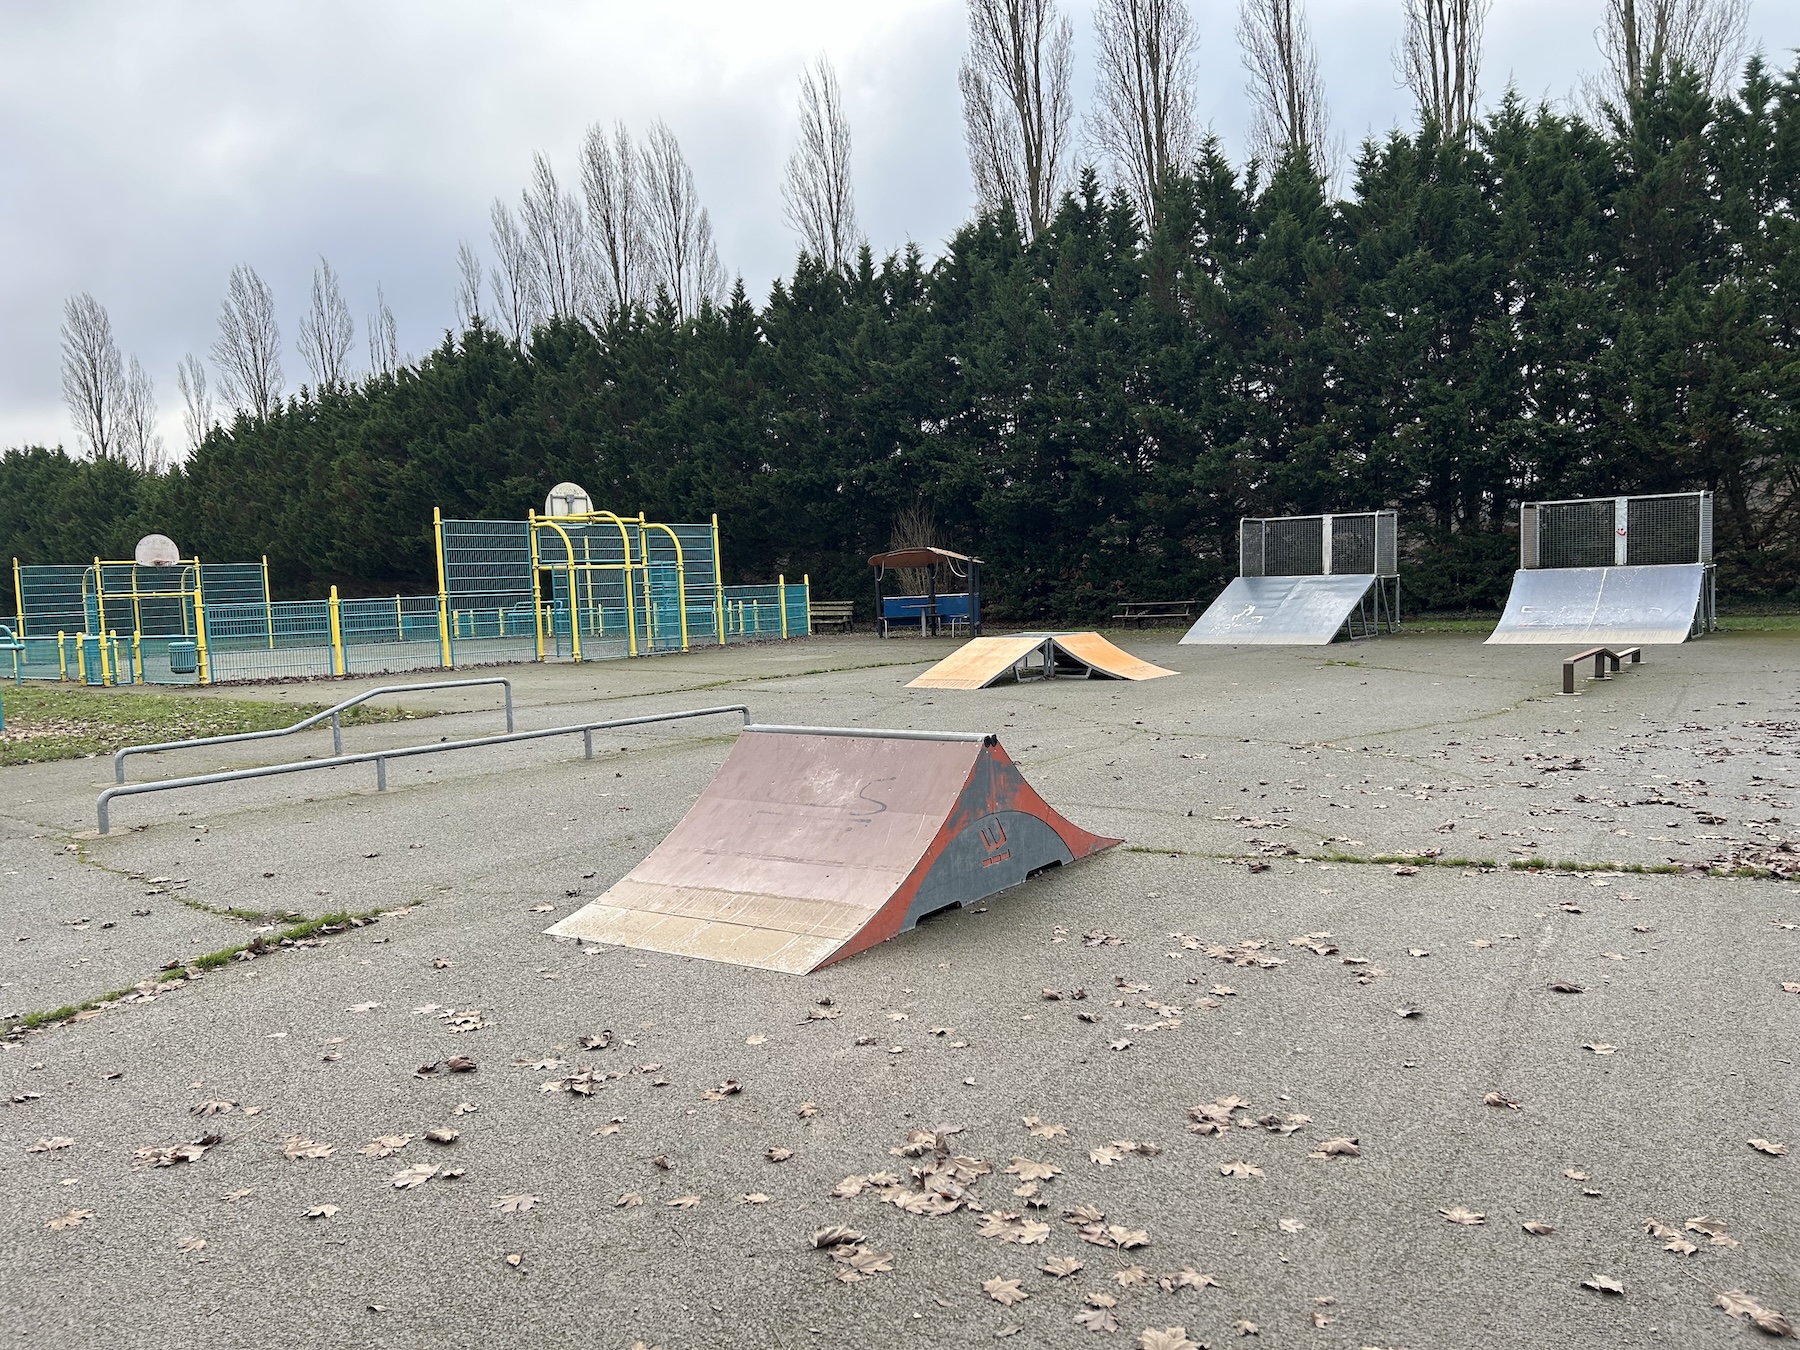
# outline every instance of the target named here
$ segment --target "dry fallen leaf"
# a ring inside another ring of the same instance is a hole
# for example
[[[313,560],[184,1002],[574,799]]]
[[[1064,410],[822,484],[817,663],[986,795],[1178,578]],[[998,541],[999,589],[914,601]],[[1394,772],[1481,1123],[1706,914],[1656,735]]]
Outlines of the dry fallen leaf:
[[[1278,1227],[1282,1233],[1295,1234],[1305,1230],[1306,1225],[1296,1218],[1283,1218],[1278,1221]]]
[[[1089,1157],[1093,1163],[1103,1166],[1111,1166],[1124,1156],[1123,1151],[1111,1146],[1097,1146],[1089,1149]]]
[[[1616,1051],[1616,1047],[1607,1043],[1585,1043],[1582,1048],[1590,1051],[1598,1055],[1613,1055]]]
[[[1209,1273],[1198,1272],[1191,1267],[1185,1267],[1180,1271],[1159,1277],[1158,1284],[1166,1293],[1173,1293],[1185,1288],[1203,1289],[1209,1287],[1220,1287],[1218,1281]]]
[[[756,1192],[740,1194],[739,1203],[757,1205],[768,1203],[771,1197],[767,1194]]]
[[[26,1146],[25,1151],[29,1153],[36,1153],[58,1151],[71,1147],[75,1141],[72,1137],[55,1137],[41,1138],[32,1145]]]
[[[614,1203],[617,1208],[634,1208],[642,1205],[643,1201],[641,1194],[633,1192],[624,1192]]]
[[[808,1101],[801,1104],[796,1110],[796,1115],[802,1119],[810,1119],[818,1115],[819,1109],[816,1103]]]
[[[1004,1306],[1012,1306],[1024,1301],[1030,1296],[1023,1288],[1020,1280],[1014,1279],[1009,1280],[996,1277],[984,1281],[981,1287],[984,1293],[992,1300]]]
[[[190,1108],[190,1114],[203,1117],[210,1117],[216,1115],[227,1114],[235,1109],[236,1103],[231,1101],[219,1100],[210,1100],[201,1102]]]
[[[1014,1157],[1010,1165],[1005,1169],[1005,1173],[1017,1176],[1023,1181],[1050,1179],[1061,1174],[1062,1169],[1055,1164],[1035,1161],[1021,1157]]]
[[[1046,1139],[1067,1136],[1067,1129],[1062,1124],[1046,1123],[1038,1116],[1028,1116],[1021,1119],[1032,1136]]]
[[[305,1218],[328,1218],[339,1212],[339,1206],[332,1204],[322,1204],[310,1208],[303,1212]]]
[[[1469,1226],[1483,1225],[1487,1219],[1485,1214],[1473,1211],[1462,1205],[1458,1205],[1447,1209],[1443,1209],[1438,1212],[1448,1221],[1454,1224]]]
[[[1122,1288],[1134,1288],[1145,1287],[1149,1284],[1148,1273],[1143,1267],[1134,1264],[1114,1272],[1111,1278]]]
[[[1260,1335],[1260,1325],[1248,1319],[1241,1319],[1233,1323],[1233,1328],[1242,1336]]]
[[[1073,1256],[1061,1256],[1047,1259],[1040,1268],[1042,1272],[1059,1279],[1066,1278],[1085,1268],[1085,1263]]]
[[[1767,1139],[1754,1138],[1747,1141],[1749,1146],[1758,1151],[1771,1156],[1784,1156],[1789,1150],[1785,1143],[1772,1141]]]
[[[1360,1156],[1360,1148],[1358,1139],[1353,1137],[1338,1137],[1322,1141],[1315,1153],[1325,1157],[1337,1156],[1356,1157]]]
[[[1096,1308],[1076,1313],[1073,1319],[1076,1325],[1094,1333],[1112,1333],[1118,1330],[1119,1324],[1116,1314],[1106,1308]]]
[[[1562,1174],[1565,1178],[1585,1182],[1591,1178],[1586,1172],[1575,1169],[1565,1169]]]
[[[1759,1302],[1742,1290],[1729,1290],[1715,1296],[1714,1305],[1734,1318],[1745,1318],[1760,1330],[1777,1338],[1796,1338],[1795,1331],[1788,1319],[1778,1311],[1761,1306]]]
[[[1197,1343],[1188,1338],[1184,1327],[1177,1326],[1164,1329],[1147,1328],[1140,1333],[1138,1342],[1139,1350],[1202,1350]]]
[[[1571,981],[1565,980],[1552,981],[1548,986],[1549,991],[1567,994],[1580,994],[1585,992],[1584,987]]]
[[[454,1142],[459,1136],[459,1130],[447,1127],[436,1127],[426,1131],[424,1137],[429,1141],[441,1144],[448,1144]]]
[[[665,1202],[666,1207],[674,1209],[691,1209],[701,1204],[701,1197],[694,1194],[685,1194]]]
[[[388,1156],[406,1147],[412,1138],[410,1134],[380,1136],[357,1149],[361,1155],[380,1158]]]
[[[1243,1160],[1232,1160],[1219,1165],[1218,1169],[1221,1175],[1240,1178],[1261,1177],[1266,1175],[1263,1169],[1256,1165]]]
[[[826,1249],[845,1244],[858,1244],[863,1240],[864,1234],[858,1230],[845,1226],[832,1226],[814,1231],[810,1239],[810,1245],[816,1249]]]
[[[1516,1099],[1512,1099],[1497,1091],[1490,1091],[1483,1098],[1484,1104],[1491,1107],[1504,1108],[1515,1110],[1521,1109],[1521,1103]]]
[[[92,1210],[73,1208],[65,1213],[48,1221],[46,1227],[58,1231],[78,1227],[88,1219],[96,1216]]]
[[[222,1194],[220,1198],[226,1201],[231,1202],[244,1198],[254,1193],[254,1189],[245,1187]]]
[[[1581,1287],[1596,1291],[1604,1295],[1621,1296],[1625,1293],[1624,1287],[1620,1281],[1613,1277],[1597,1275],[1589,1279],[1581,1281]]]
[[[389,1179],[391,1185],[396,1189],[411,1189],[422,1185],[438,1174],[438,1167],[421,1162],[392,1175]]]
[[[197,1236],[190,1236],[182,1239],[178,1245],[178,1249],[185,1254],[196,1254],[204,1249],[207,1244],[205,1239]]]
[[[533,1208],[537,1201],[537,1195],[506,1195],[496,1198],[490,1207],[503,1214],[523,1213]]]
[[[1526,1221],[1521,1224],[1522,1229],[1529,1234],[1538,1236],[1549,1235],[1555,1231],[1553,1225],[1540,1221]]]

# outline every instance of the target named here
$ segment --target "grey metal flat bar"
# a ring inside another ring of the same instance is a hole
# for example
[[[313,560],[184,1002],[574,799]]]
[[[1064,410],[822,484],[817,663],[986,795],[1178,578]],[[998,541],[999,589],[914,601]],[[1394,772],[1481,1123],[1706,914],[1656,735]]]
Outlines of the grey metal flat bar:
[[[841,737],[956,742],[984,742],[994,733],[963,733],[889,729],[747,724],[742,729],[747,733],[790,734]]]
[[[378,790],[386,791],[387,760],[543,739],[563,735],[584,734],[589,758],[592,752],[591,733],[596,731],[735,713],[749,719],[747,705],[722,706],[584,723],[449,742],[442,742],[206,774],[109,788],[100,793],[96,803],[99,834],[110,833],[110,802],[117,797],[239,781],[318,769],[373,763],[376,767]]]
[[[346,710],[381,695],[499,684],[503,686],[507,731],[514,731],[512,685],[507,677],[480,677],[458,680],[383,686],[366,691],[285,728],[124,747],[114,753],[115,782],[125,783],[125,760],[127,756],[284,737],[310,728],[328,719],[332,722],[334,755],[342,755],[340,714]]]

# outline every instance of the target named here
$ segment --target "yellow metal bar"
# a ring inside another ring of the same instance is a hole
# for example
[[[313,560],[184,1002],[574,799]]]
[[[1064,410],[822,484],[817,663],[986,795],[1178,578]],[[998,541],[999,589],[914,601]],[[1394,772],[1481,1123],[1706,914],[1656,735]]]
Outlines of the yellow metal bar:
[[[103,630],[96,634],[97,649],[99,654],[101,687],[110,687],[114,682],[109,661],[109,649],[108,634]]]
[[[16,613],[19,625],[19,634],[21,638],[27,635],[28,631],[22,593],[21,570],[19,560],[15,557],[13,561],[13,575],[15,590]]]
[[[661,529],[669,535],[675,549],[678,580],[678,603],[680,619],[681,648],[684,652],[690,649],[685,600],[685,576],[684,553],[680,540],[673,529],[669,525],[658,523],[649,523],[647,529]],[[644,565],[647,573],[649,563],[647,547],[644,553]]]
[[[96,628],[99,633],[104,634],[106,626],[104,604],[104,586],[100,560],[97,555],[94,560],[94,567],[98,617]]]
[[[329,631],[332,656],[332,675],[343,677],[346,673],[341,627],[340,601],[337,587],[332,585],[329,592],[328,605]]]
[[[578,599],[576,581],[576,565],[573,555],[572,539],[565,528],[553,520],[545,517],[541,523],[555,529],[565,542],[569,588],[572,647],[573,660],[578,664],[581,660],[578,614]]]
[[[586,606],[590,611],[594,608],[592,574],[593,568],[591,557],[591,541],[584,532],[583,541],[584,548],[583,579],[585,583],[587,593]]]
[[[58,630],[57,635],[59,658],[59,680],[66,682],[68,677],[67,670],[67,660],[65,644],[65,634],[63,630]]]
[[[531,560],[531,601],[534,613],[536,644],[536,659],[541,662],[544,658],[544,639],[542,605],[537,591],[540,562],[537,531],[537,519],[535,511],[528,511],[528,524]]]
[[[137,567],[134,561],[131,572],[132,582],[131,592],[134,623],[134,632],[141,632],[141,619],[140,600],[138,586]]]
[[[803,574],[802,585],[805,591],[807,606],[807,618],[806,635],[811,636],[810,601],[810,574]]]
[[[434,507],[434,537],[436,549],[438,588],[438,612],[441,658],[444,669],[450,669],[453,663],[450,633],[448,624],[446,570],[443,536],[443,525],[440,508]]]
[[[194,602],[195,614],[195,636],[197,647],[197,671],[199,684],[205,685],[210,683],[210,674],[203,592],[203,572],[201,563],[197,556],[194,560],[195,580]]]
[[[141,633],[134,632],[132,640],[133,663],[135,682],[139,684],[145,684],[141,653]]]
[[[397,633],[397,639],[401,641],[405,640],[402,604],[402,598],[397,594],[395,598]]]
[[[273,650],[275,646],[274,642],[272,608],[272,603],[270,592],[267,556],[262,555],[262,575],[264,587],[267,641],[268,649]],[[134,588],[135,586],[135,569],[134,571]]]
[[[785,576],[781,574],[778,578],[778,602],[780,610],[781,630],[781,635],[784,640],[789,636],[788,629]]]
[[[726,618],[722,579],[722,568],[720,556],[720,539],[717,513],[713,513],[711,518],[712,540],[712,551],[714,567],[715,611],[719,645],[726,646],[726,633],[725,628]]]

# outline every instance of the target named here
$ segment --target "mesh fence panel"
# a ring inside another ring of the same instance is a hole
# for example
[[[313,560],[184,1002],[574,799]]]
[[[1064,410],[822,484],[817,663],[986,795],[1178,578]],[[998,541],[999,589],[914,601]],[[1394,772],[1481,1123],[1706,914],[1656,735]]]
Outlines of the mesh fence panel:
[[[75,565],[31,565],[19,567],[17,580],[22,611],[19,616],[21,633],[28,636],[52,637],[59,632],[81,632],[90,627],[86,608],[84,579],[91,568]]]
[[[1371,575],[1376,573],[1376,517],[1371,514],[1342,514],[1331,516],[1331,572],[1340,575]]]
[[[1614,499],[1539,503],[1537,509],[1539,546],[1538,551],[1539,566],[1547,568],[1596,567],[1613,565],[1616,557]]]
[[[1302,575],[1317,575],[1325,573],[1323,545],[1323,517],[1313,516],[1272,519],[1263,522],[1265,574],[1273,576]]]
[[[1376,554],[1376,574],[1385,577],[1397,577],[1397,513],[1389,511],[1375,512]]]
[[[1627,563],[1631,565],[1653,565],[1710,561],[1710,551],[1702,546],[1702,494],[1685,494],[1678,496],[1633,497],[1627,501]]]
[[[1240,575],[1246,577],[1259,577],[1265,575],[1264,540],[1264,521],[1257,519],[1245,519],[1240,521]]]

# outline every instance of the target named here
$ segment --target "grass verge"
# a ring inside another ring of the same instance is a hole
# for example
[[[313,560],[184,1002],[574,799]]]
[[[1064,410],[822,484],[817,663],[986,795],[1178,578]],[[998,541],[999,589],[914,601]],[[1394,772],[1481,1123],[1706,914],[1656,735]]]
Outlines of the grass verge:
[[[0,734],[0,766],[46,762],[110,753],[126,745],[280,729],[322,710],[327,705],[271,702],[130,690],[32,685],[0,687],[0,706],[4,706],[6,731]],[[433,715],[412,710],[363,704],[342,715],[345,726],[382,723]]]

